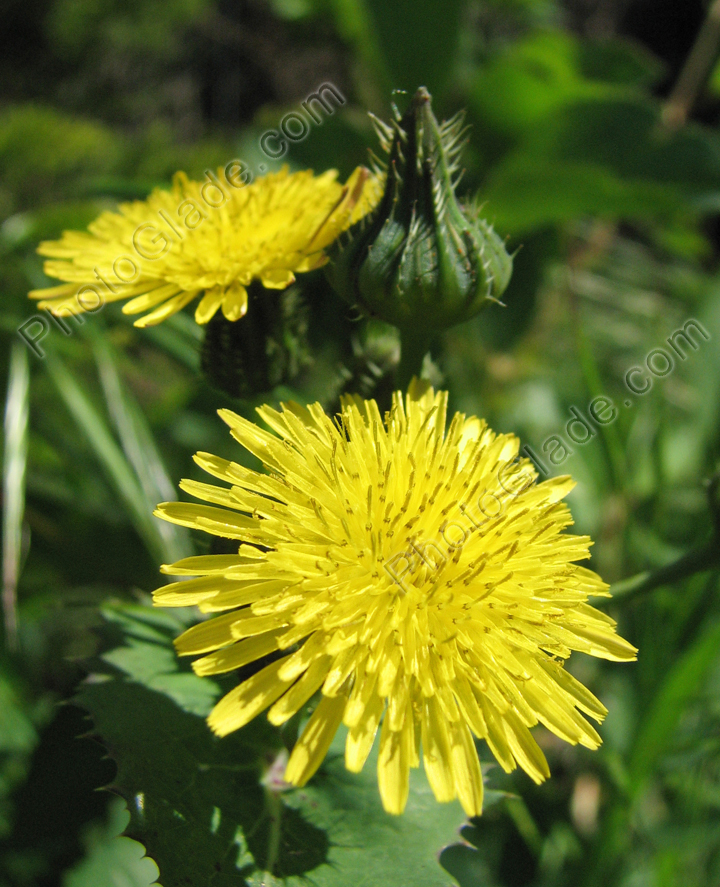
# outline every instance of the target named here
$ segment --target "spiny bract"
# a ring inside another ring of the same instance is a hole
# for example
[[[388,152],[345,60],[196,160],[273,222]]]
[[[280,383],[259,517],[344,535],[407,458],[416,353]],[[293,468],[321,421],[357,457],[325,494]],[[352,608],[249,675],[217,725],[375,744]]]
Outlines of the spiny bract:
[[[607,595],[607,587],[596,574],[574,562],[588,557],[589,538],[562,533],[573,522],[562,500],[574,484],[567,476],[538,483],[531,462],[517,458],[518,441],[513,435],[496,435],[480,420],[456,413],[446,433],[447,394],[413,381],[405,401],[398,392],[384,422],[374,400],[348,399],[335,422],[317,405],[258,409],[271,433],[228,411],[220,411],[237,441],[264,463],[267,475],[201,452],[196,463],[231,488],[184,480],[182,489],[209,504],[165,503],[156,512],[167,520],[241,542],[237,554],[193,557],[162,568],[167,574],[201,577],[171,584],[154,593],[158,606],[198,605],[204,613],[220,614],[187,630],[176,642],[180,655],[205,654],[193,664],[200,676],[231,671],[273,653],[277,658],[227,694],[214,708],[208,723],[219,736],[240,728],[265,709],[272,724],[283,724],[320,691],[319,701],[290,757],[285,779],[301,786],[316,772],[341,722],[348,727],[345,759],[348,770],[360,772],[380,728],[378,781],[385,810],[401,814],[408,796],[409,768],[419,766],[421,748],[425,771],[438,801],[458,797],[468,816],[482,813],[483,783],[473,736],[483,738],[507,772],[519,765],[538,783],[549,775],[546,759],[528,729],[540,722],[566,741],[596,748],[601,739],[580,713],[602,721],[606,708],[562,666],[573,649],[613,661],[635,659],[635,649],[616,634],[614,621],[586,604],[589,595]]]
[[[443,329],[471,318],[490,302],[497,302],[509,283],[513,264],[500,237],[482,216],[479,204],[462,205],[455,192],[460,179],[460,156],[464,143],[463,112],[440,125],[432,112],[430,95],[422,86],[414,95],[405,114],[389,126],[374,118],[383,149],[388,155],[384,194],[376,209],[336,241],[329,253],[328,277],[340,296],[369,315],[398,326],[406,335],[435,334]]]
[[[344,230],[359,220],[376,204],[382,191],[379,179],[360,166],[343,187],[333,169],[315,178],[310,170],[290,174],[287,167],[253,182],[245,164],[235,160],[203,182],[192,181],[182,172],[176,174],[170,190],[157,189],[144,201],[121,204],[118,212],[103,212],[89,227],[88,232],[66,231],[60,240],[41,242],[37,252],[52,259],[44,264],[45,274],[65,282],[60,285],[32,291],[29,297],[42,300],[39,306],[61,316],[97,311],[107,302],[131,299],[123,307],[124,314],[148,313],[134,323],[138,326],[156,325],[201,296],[194,318],[203,325],[220,309],[228,320],[236,321],[246,313],[248,304],[247,286],[256,279],[269,289],[284,289],[295,280],[294,274],[311,270],[327,262],[323,250]]]

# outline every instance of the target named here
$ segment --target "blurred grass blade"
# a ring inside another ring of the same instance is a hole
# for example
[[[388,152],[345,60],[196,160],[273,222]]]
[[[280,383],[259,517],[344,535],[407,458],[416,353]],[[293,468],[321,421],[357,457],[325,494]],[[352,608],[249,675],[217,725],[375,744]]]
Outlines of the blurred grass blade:
[[[6,643],[9,650],[17,647],[17,589],[22,553],[22,526],[25,502],[25,484],[28,443],[28,425],[30,378],[27,347],[17,339],[12,345],[4,423],[3,486],[3,606]]]
[[[102,333],[92,331],[91,335],[94,354],[109,413],[119,437],[124,452],[142,486],[149,514],[160,501],[176,500],[177,494],[159,452],[151,429],[138,404],[122,383],[111,347]],[[174,562],[193,553],[190,536],[187,530],[164,521],[158,523],[157,530],[164,546],[163,562]]]
[[[374,77],[381,101],[386,102],[389,92],[394,85],[380,46],[372,17],[365,0],[329,0],[329,6],[334,17],[336,26],[343,39],[352,44],[360,57]]]
[[[105,421],[70,372],[56,355],[47,354],[46,363],[49,374],[67,408],[82,431],[115,490],[126,507],[132,522],[154,560],[163,561],[165,554],[165,546],[159,532],[158,521],[152,517],[152,508],[149,503],[131,465],[118,445]]]
[[[204,337],[204,328],[198,325],[190,315],[179,313],[168,318],[161,324],[143,329],[143,336],[189,369],[192,373],[200,373],[200,355],[201,347]],[[117,319],[131,326],[135,318],[121,314]]]
[[[405,90],[412,94],[419,86],[424,86],[439,99],[452,79],[460,54],[461,45],[460,34],[465,5],[464,0],[425,0],[421,4],[414,0],[396,0],[392,4],[382,0],[365,0],[364,5],[368,10],[373,38],[379,47],[384,64],[389,72],[392,87]]]
[[[602,383],[597,361],[583,326],[583,320],[576,310],[573,312],[576,326],[576,341],[580,365],[588,392],[592,400],[603,395],[606,388]],[[622,489],[626,473],[626,462],[622,444],[615,423],[605,424],[600,424],[601,439],[615,490]]]
[[[637,734],[629,767],[631,791],[636,794],[641,790],[646,780],[655,770],[660,757],[665,753],[683,711],[690,700],[700,689],[703,681],[720,654],[720,621],[709,626],[685,652],[667,674],[651,704]]]

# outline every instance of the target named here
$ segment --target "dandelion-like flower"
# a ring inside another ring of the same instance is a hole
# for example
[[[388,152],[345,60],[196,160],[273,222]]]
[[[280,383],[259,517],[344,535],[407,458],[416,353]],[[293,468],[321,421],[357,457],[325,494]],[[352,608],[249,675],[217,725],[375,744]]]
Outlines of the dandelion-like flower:
[[[574,563],[588,557],[589,537],[564,534],[572,519],[562,499],[574,485],[568,476],[538,483],[531,462],[517,457],[519,441],[512,435],[496,435],[480,420],[456,413],[446,432],[447,395],[414,381],[405,400],[398,392],[384,420],[374,400],[347,399],[335,422],[317,405],[258,409],[270,432],[228,411],[220,411],[237,441],[264,463],[266,475],[202,452],[196,463],[230,488],[184,480],[182,489],[209,504],[167,503],[158,507],[159,517],[240,542],[237,554],[193,557],[162,568],[165,573],[199,578],[173,583],[155,592],[156,606],[196,606],[213,617],[185,631],[175,642],[180,655],[205,654],[193,664],[198,675],[227,672],[274,653],[275,659],[220,699],[209,717],[210,727],[221,736],[241,727],[267,708],[270,722],[282,725],[320,691],[319,700],[290,756],[284,780],[302,786],[319,767],[341,722],[348,726],[344,761],[349,771],[360,772],[380,729],[378,779],[383,806],[391,813],[402,813],[408,796],[409,769],[422,761],[434,794],[442,802],[458,797],[468,816],[482,812],[483,782],[473,736],[484,739],[506,772],[520,766],[538,783],[549,775],[547,763],[529,729],[539,722],[567,741],[596,749],[601,737],[582,715],[601,721],[607,709],[562,666],[572,649],[609,660],[634,660],[636,650],[616,634],[614,621],[586,603],[589,595],[607,595],[607,586],[590,570]]]
[[[317,268],[327,261],[323,250],[342,232],[371,210],[381,197],[381,180],[360,166],[342,186],[334,169],[316,177],[309,170],[290,174],[287,168],[251,182],[250,170],[238,160],[213,174],[208,172],[204,182],[190,181],[184,173],[176,173],[170,190],[156,189],[146,200],[121,204],[117,212],[103,212],[84,232],[66,231],[60,240],[41,242],[37,252],[51,259],[44,264],[45,273],[64,282],[59,285],[30,292],[29,297],[42,300],[39,306],[61,316],[96,311],[107,302],[130,299],[122,308],[126,314],[148,313],[134,323],[138,326],[156,325],[200,296],[194,319],[205,325],[219,309],[228,320],[236,321],[246,313],[248,304],[247,286],[255,279],[268,289],[284,289],[295,280],[295,274]]]

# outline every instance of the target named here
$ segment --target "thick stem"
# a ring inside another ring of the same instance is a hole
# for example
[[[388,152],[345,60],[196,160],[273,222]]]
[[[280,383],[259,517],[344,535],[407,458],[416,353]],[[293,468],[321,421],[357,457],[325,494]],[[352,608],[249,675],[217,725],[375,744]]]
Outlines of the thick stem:
[[[677,129],[686,123],[698,96],[709,76],[720,49],[720,0],[714,0],[709,7],[707,15],[683,68],[663,110],[663,121],[668,128]]]
[[[624,603],[665,585],[669,585],[687,578],[693,574],[720,567],[720,540],[714,538],[701,548],[688,552],[675,561],[654,571],[647,571],[612,585],[610,590],[613,597],[607,601]],[[601,602],[596,602],[594,606],[602,606]]]
[[[720,468],[706,481],[708,505],[713,525],[713,534],[709,541],[699,548],[686,553],[673,562],[654,571],[646,571],[635,576],[615,583],[611,587],[612,601],[625,603],[660,587],[680,581],[694,574],[720,568],[720,499],[718,495],[720,491]],[[601,607],[603,603],[599,602],[594,605]]]
[[[270,819],[270,827],[268,841],[268,851],[265,869],[271,875],[275,874],[275,869],[279,859],[281,834],[282,810],[282,803],[280,799],[279,793],[269,790],[266,793],[266,806]]]
[[[420,332],[414,334],[406,329],[401,331],[401,349],[400,360],[396,372],[396,390],[406,392],[411,380],[415,376],[419,378],[421,374],[423,360],[430,348],[431,338]]]

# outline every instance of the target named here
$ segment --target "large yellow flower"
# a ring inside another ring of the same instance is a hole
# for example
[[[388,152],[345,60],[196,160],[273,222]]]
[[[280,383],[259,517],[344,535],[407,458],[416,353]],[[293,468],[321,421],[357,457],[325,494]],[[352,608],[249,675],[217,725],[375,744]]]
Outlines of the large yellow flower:
[[[231,488],[185,480],[181,488],[211,505],[165,503],[156,513],[167,520],[241,542],[237,554],[193,557],[162,568],[167,574],[201,577],[168,585],[154,593],[157,606],[198,605],[204,613],[220,614],[187,630],[176,641],[179,654],[206,654],[193,663],[198,675],[228,672],[273,653],[277,658],[223,697],[209,716],[209,725],[219,736],[237,730],[269,706],[269,721],[283,724],[320,691],[320,699],[290,757],[284,778],[301,786],[316,772],[341,722],[348,726],[345,759],[349,771],[360,771],[380,728],[378,781],[385,810],[401,813],[408,795],[409,768],[419,766],[421,748],[427,777],[438,801],[458,797],[468,815],[482,813],[483,784],[473,735],[484,739],[506,772],[519,765],[538,783],[549,775],[546,759],[528,729],[539,722],[567,741],[595,748],[602,740],[581,714],[601,721],[606,708],[562,666],[573,649],[610,660],[634,660],[636,650],[616,634],[614,621],[586,604],[589,595],[607,595],[607,587],[595,573],[573,562],[587,558],[590,539],[563,533],[573,520],[561,500],[574,485],[567,476],[536,484],[536,472],[527,459],[517,459],[518,441],[513,435],[496,435],[481,421],[456,413],[446,433],[447,394],[414,382],[404,403],[399,392],[384,422],[374,401],[348,400],[335,422],[317,405],[258,409],[273,434],[228,411],[220,412],[238,442],[264,462],[266,475],[206,453],[196,455],[197,464]]]
[[[247,312],[248,298],[246,287],[255,279],[267,288],[284,289],[295,280],[295,273],[311,270],[325,263],[324,248],[373,208],[381,196],[382,180],[360,166],[342,186],[333,169],[315,178],[310,170],[290,174],[287,168],[250,183],[250,174],[245,164],[235,160],[199,182],[189,180],[184,173],[177,173],[170,190],[157,189],[145,200],[120,205],[118,212],[104,212],[84,232],[66,231],[60,240],[41,243],[37,252],[52,259],[44,264],[45,273],[64,282],[60,285],[30,292],[30,298],[41,299],[40,307],[61,315],[95,312],[107,302],[130,299],[122,310],[128,314],[149,313],[135,322],[136,327],[159,323],[201,295],[195,318],[203,325],[220,309],[228,320],[236,321]]]

